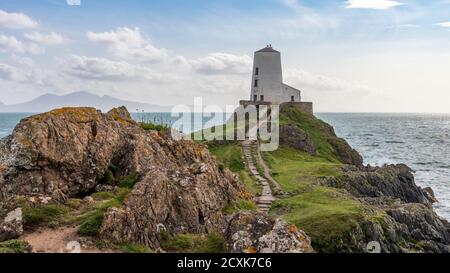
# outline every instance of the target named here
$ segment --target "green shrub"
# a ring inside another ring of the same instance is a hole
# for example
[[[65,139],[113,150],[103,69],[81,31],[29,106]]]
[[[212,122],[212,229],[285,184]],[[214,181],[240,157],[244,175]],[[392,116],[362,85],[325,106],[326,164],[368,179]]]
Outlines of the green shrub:
[[[141,126],[144,130],[149,131],[155,131],[162,132],[168,130],[168,126],[166,125],[157,124],[149,123],[141,123]]]
[[[170,234],[165,233],[164,239],[162,245],[163,249],[170,250],[168,251],[183,252],[187,252],[195,247],[195,243],[197,236],[192,234],[180,234],[173,236],[168,235]]]
[[[0,242],[0,253],[19,254],[24,253],[28,253],[30,249],[28,244],[22,241],[18,240],[9,240],[11,241]]]
[[[250,200],[240,199],[235,203],[231,202],[221,210],[225,214],[230,214],[241,211],[252,211],[257,209],[257,205],[252,201]]]
[[[91,195],[91,196],[94,200],[98,201],[102,201],[112,199],[116,196],[115,195],[113,192],[97,192]]]
[[[98,211],[87,218],[86,219],[80,226],[78,230],[78,234],[82,236],[98,236],[104,217],[104,213],[107,211],[102,210],[98,210]]]
[[[127,253],[153,253],[153,251],[148,247],[144,245],[137,244],[131,243],[124,243],[119,245],[118,244],[118,248],[124,252]]]
[[[206,239],[204,239],[196,251],[198,253],[225,253],[228,251],[227,250],[224,238],[220,235],[213,233],[206,235]]]
[[[39,207],[33,208],[26,204],[22,204],[23,216],[23,221],[25,225],[32,226],[40,224],[47,224],[51,223],[54,224],[62,220],[65,215],[67,215],[70,210],[66,207],[62,205],[50,204],[52,205],[46,205]]]
[[[80,208],[82,201],[83,200],[77,199],[70,199],[66,201],[65,205],[69,207],[71,209],[76,209]]]
[[[172,236],[167,233],[162,233],[163,239],[161,245],[164,250],[173,252],[196,253],[226,253],[227,251],[225,241],[223,237],[217,234],[213,233],[207,235],[185,234],[179,234]]]
[[[97,204],[92,207],[90,207],[81,215],[77,217],[74,221],[80,225],[78,232],[81,236],[98,236],[101,226],[103,222],[104,216],[108,209],[114,207],[118,208],[122,206],[125,200],[127,195],[130,193],[130,189],[120,189],[118,192],[114,193],[111,199],[104,200]],[[100,196],[105,197],[108,195],[106,194],[100,194]]]
[[[135,173],[134,173],[132,174],[131,174],[122,178],[120,184],[118,185],[122,188],[125,188],[132,189],[134,186],[139,180],[140,179],[139,174]]]

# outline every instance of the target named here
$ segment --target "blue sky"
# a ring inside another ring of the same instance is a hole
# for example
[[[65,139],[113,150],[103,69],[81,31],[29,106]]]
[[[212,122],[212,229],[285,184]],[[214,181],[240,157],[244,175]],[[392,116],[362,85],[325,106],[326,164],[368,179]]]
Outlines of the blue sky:
[[[286,82],[303,90],[305,99],[314,101],[318,111],[373,112],[449,112],[450,91],[450,0],[420,1],[398,0],[330,0],[326,1],[300,0],[170,0],[159,1],[129,0],[81,0],[81,6],[70,6],[63,0],[26,0],[10,1],[0,0],[0,101],[10,104],[25,101],[48,92],[60,94],[83,90],[99,94],[160,104],[192,103],[194,96],[202,96],[207,103],[234,103],[249,96],[252,58],[254,51],[270,43],[283,54],[284,76]]]

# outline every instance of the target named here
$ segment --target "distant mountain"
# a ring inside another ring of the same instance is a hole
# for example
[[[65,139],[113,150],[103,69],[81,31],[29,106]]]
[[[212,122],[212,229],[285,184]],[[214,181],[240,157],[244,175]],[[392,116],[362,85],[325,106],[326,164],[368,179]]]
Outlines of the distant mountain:
[[[45,112],[56,108],[67,107],[93,107],[101,110],[105,112],[115,107],[122,106],[126,106],[130,112],[136,112],[138,108],[139,111],[152,112],[170,112],[172,107],[155,105],[118,99],[110,96],[100,96],[87,92],[81,91],[83,92],[76,92],[60,96],[52,94],[46,94],[38,97],[28,102],[11,105],[6,105],[0,102],[0,112],[37,112],[35,113]]]

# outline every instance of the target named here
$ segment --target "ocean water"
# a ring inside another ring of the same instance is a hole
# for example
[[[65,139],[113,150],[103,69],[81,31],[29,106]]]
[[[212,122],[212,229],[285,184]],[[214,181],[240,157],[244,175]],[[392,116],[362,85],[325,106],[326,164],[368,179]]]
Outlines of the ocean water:
[[[359,151],[362,155],[366,164],[376,165],[404,163],[411,167],[415,172],[416,182],[421,187],[432,187],[439,201],[434,207],[440,216],[450,220],[450,114],[330,114],[318,114],[317,116],[335,127],[336,133],[347,140],[349,144]]]
[[[422,187],[432,187],[439,201],[435,206],[439,215],[450,220],[450,114],[357,114],[353,113],[349,114],[322,113],[316,115],[320,118],[334,126],[337,135],[344,138],[363,155],[366,164],[376,165],[404,163],[410,166],[415,172],[417,184]],[[11,133],[17,123],[23,118],[32,114],[26,113],[19,113],[9,114],[0,113],[0,139]],[[172,117],[167,113],[152,113],[138,114],[134,113],[133,118],[140,121],[171,125],[178,119]],[[201,129],[201,124],[196,124],[186,128],[180,128],[187,133]],[[217,119],[209,125],[219,125],[228,119],[228,114]],[[200,114],[192,114],[192,118],[201,118]]]

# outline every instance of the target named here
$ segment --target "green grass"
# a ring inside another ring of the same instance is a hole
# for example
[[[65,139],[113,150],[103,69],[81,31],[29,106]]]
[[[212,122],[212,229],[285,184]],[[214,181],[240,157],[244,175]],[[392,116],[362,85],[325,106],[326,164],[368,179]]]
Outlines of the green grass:
[[[241,211],[253,211],[257,210],[257,206],[254,201],[249,200],[241,199],[234,203],[230,203],[225,207],[224,207],[222,211],[226,214],[230,214]]]
[[[316,183],[318,178],[327,177],[331,176],[335,177],[340,175],[342,164],[333,161],[331,162],[323,158],[312,156],[304,152],[301,152],[291,148],[281,146],[279,149],[273,152],[263,152],[263,158],[271,170],[271,175],[281,186],[284,191],[289,192],[301,192],[307,190],[311,185]]]
[[[362,210],[359,202],[350,198],[345,194],[341,193],[334,189],[319,186],[315,186],[308,192],[284,199],[276,201],[272,208],[272,212],[276,212],[280,208],[283,212],[283,216],[285,220],[303,230],[311,237],[313,246],[316,251],[325,252],[334,252],[337,245],[339,245],[342,238],[351,233],[363,216]]]
[[[117,246],[117,248],[125,253],[153,253],[153,251],[148,247],[144,245],[137,244],[131,243],[122,243]]]
[[[132,174],[131,174],[122,178],[120,184],[119,182],[119,187],[124,188],[132,189],[134,186],[139,180],[140,179],[139,174],[135,173],[134,173]]]
[[[50,226],[58,225],[64,218],[68,214],[70,210],[69,208],[63,205],[58,205],[54,204],[41,206],[35,208],[30,206],[24,202],[21,202],[21,206],[23,213],[23,222],[25,226],[49,225]]]
[[[262,189],[257,183],[254,177],[251,176],[248,171],[244,162],[242,146],[237,142],[232,142],[224,144],[219,144],[209,143],[209,150],[212,155],[214,155],[219,163],[219,169],[228,168],[233,172],[238,174],[242,182],[245,184],[246,190],[256,196],[261,195]]]
[[[240,180],[245,184],[246,190],[255,196],[260,196],[262,193],[262,189],[257,183],[254,177],[250,175],[248,171],[247,170],[243,170],[238,173],[239,175]]]
[[[217,234],[213,233],[210,234],[209,233],[196,250],[197,253],[226,253],[228,252],[226,246],[225,241],[223,237]]]
[[[233,172],[237,172],[245,170],[245,165],[243,159],[243,155],[242,148],[239,143],[234,143],[218,145],[220,144],[210,144],[209,149],[210,153],[214,155],[219,162],[224,165],[228,168]]]
[[[147,131],[156,131],[160,132],[168,130],[168,129],[167,125],[155,124],[151,123],[147,123],[143,122],[142,124],[141,122],[141,128],[142,128]]]
[[[99,200],[99,196],[101,201],[97,202],[84,210],[81,214],[76,216],[71,219],[71,221],[80,225],[79,228],[78,233],[83,236],[98,236],[101,226],[103,222],[104,216],[108,209],[114,207],[118,208],[122,206],[124,202],[126,197],[131,191],[130,189],[122,188],[115,193],[99,193],[95,194],[94,201],[95,199]],[[108,196],[112,198],[107,199]]]
[[[195,253],[226,253],[227,251],[225,241],[223,237],[217,234],[213,233],[207,235],[185,234],[180,234],[172,236],[165,233],[163,236],[164,238],[161,246],[164,250],[172,252]]]
[[[9,240],[11,241],[0,242],[0,253],[3,254],[7,254],[5,253],[11,254],[15,254],[28,253],[28,244],[25,243],[25,242],[18,240]]]
[[[282,145],[277,151],[263,153],[263,158],[270,167],[273,178],[279,182],[283,190],[290,193],[291,197],[275,201],[271,210],[272,215],[282,216],[285,220],[303,230],[311,237],[314,250],[321,252],[332,252],[345,248],[346,238],[363,218],[364,214],[360,202],[354,199],[347,193],[338,189],[321,186],[319,178],[340,176],[342,164],[319,156],[313,156]]]

